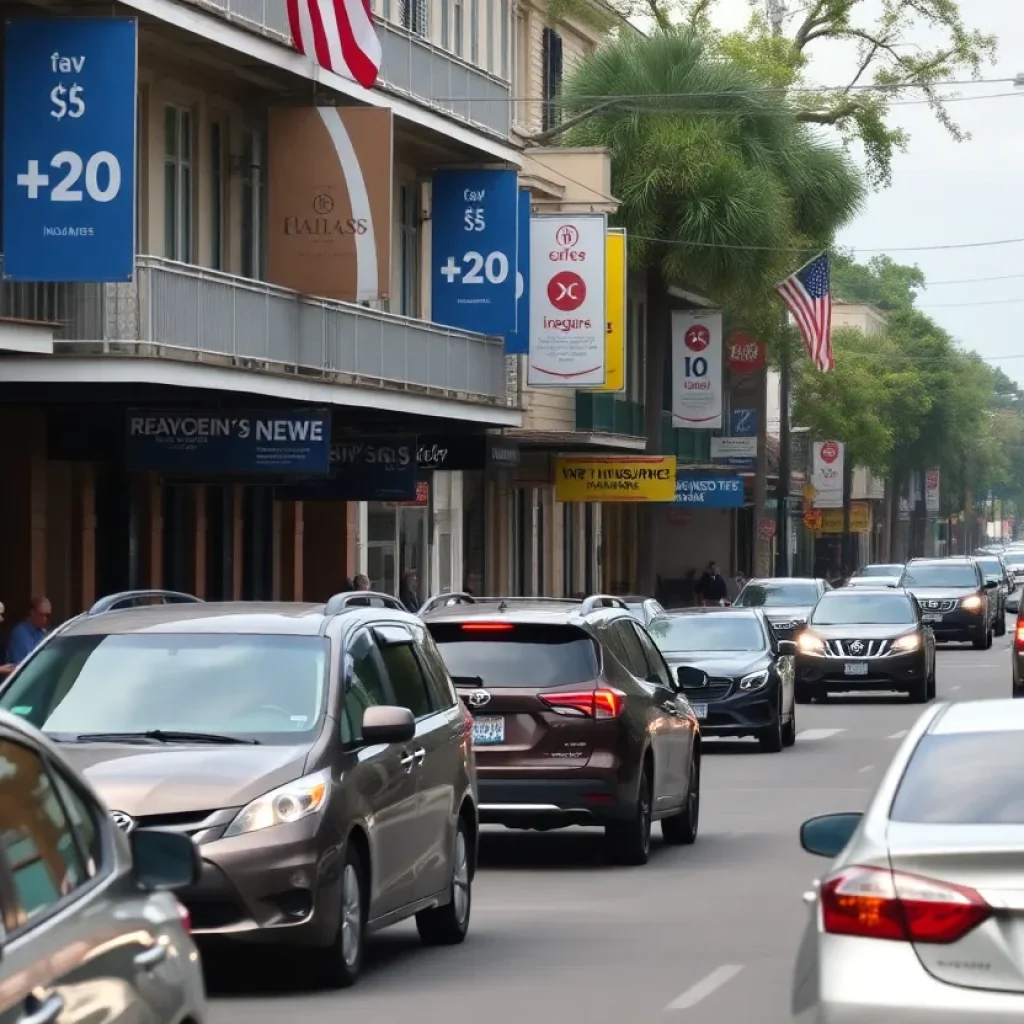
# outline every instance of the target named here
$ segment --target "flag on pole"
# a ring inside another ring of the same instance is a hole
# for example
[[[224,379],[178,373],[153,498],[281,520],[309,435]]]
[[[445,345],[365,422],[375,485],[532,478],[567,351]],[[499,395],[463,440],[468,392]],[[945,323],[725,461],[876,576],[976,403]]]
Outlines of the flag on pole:
[[[331,72],[350,78],[367,89],[375,84],[382,60],[382,50],[374,22],[369,0],[286,0],[292,39],[297,50]]]
[[[834,369],[834,360],[831,341],[831,326],[832,304],[830,285],[830,266],[827,253],[822,253],[777,286],[777,290],[787,308],[793,317],[802,336],[809,356],[820,371],[827,372]]]

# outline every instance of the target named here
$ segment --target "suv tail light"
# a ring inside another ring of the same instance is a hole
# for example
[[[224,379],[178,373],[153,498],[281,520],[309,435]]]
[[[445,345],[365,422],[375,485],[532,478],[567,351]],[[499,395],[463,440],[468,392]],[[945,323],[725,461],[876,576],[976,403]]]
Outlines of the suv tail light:
[[[820,890],[824,929],[826,933],[930,944],[949,944],[957,941],[993,914],[991,908],[980,895],[972,889],[915,875],[866,866],[851,866],[827,881]]]
[[[180,901],[178,904],[178,911],[179,917],[182,927],[186,934],[190,934],[192,930],[192,921],[190,912]]]
[[[1015,636],[1015,645],[1018,650],[1024,651],[1024,623],[1018,623],[1016,627]]]
[[[583,691],[544,693],[538,695],[539,699],[555,711],[575,711],[584,716],[600,720],[617,719],[625,710],[625,693],[609,688],[598,688],[593,690]]]

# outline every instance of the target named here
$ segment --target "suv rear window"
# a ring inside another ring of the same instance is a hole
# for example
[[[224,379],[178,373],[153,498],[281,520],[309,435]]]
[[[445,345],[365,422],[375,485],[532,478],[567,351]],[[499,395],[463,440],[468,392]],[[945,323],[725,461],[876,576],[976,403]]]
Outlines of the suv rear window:
[[[987,731],[983,732],[925,735],[916,747],[896,794],[890,816],[893,821],[920,824],[958,824],[963,825],[1024,824],[1024,745],[1019,731]]]
[[[426,624],[456,685],[469,686],[537,688],[591,682],[599,676],[599,661],[595,642],[589,634],[575,626],[472,622]]]

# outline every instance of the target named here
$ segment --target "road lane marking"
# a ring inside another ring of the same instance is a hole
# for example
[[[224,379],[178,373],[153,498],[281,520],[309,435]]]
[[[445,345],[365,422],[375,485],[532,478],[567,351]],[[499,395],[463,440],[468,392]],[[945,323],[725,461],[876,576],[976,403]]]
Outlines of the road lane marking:
[[[898,740],[903,738],[908,734],[909,730],[903,729],[905,730],[900,730],[889,736],[888,739],[893,740]]]
[[[959,684],[951,687],[949,688],[953,691],[957,691],[961,689],[961,687]]]
[[[687,1010],[699,1004],[738,975],[743,969],[743,965],[724,965],[717,968],[704,978],[688,989],[665,1007],[665,1011]]]
[[[845,729],[829,728],[820,728],[816,729],[810,729],[799,732],[796,740],[813,741],[829,738],[845,731]]]
[[[874,769],[875,765],[867,765],[857,770],[861,773],[865,773],[870,771]]]

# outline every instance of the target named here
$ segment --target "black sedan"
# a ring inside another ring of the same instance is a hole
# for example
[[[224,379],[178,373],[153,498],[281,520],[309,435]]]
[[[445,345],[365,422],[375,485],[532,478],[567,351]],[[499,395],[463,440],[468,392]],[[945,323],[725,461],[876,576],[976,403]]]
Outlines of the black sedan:
[[[907,693],[913,703],[923,703],[935,698],[936,644],[933,630],[923,621],[920,607],[912,595],[902,589],[880,588],[874,591],[863,589],[840,589],[825,595],[813,611],[806,628],[797,639],[796,676],[796,701],[802,703],[837,692],[893,691]]]
[[[1006,617],[1008,600],[1011,588],[1016,586],[1014,577],[999,555],[977,555],[975,559],[983,573],[987,582],[995,582],[996,586],[990,593],[990,608],[992,615],[994,636],[1004,636],[1007,631]]]
[[[755,736],[764,752],[776,752],[794,744],[796,735],[793,658],[795,643],[777,640],[760,611],[722,607],[668,611],[651,622],[648,631],[662,652],[699,721],[702,736],[732,737]]]
[[[750,580],[736,598],[735,607],[761,608],[778,639],[792,639],[803,626],[819,598],[832,587],[827,581],[813,578],[767,578]]]

